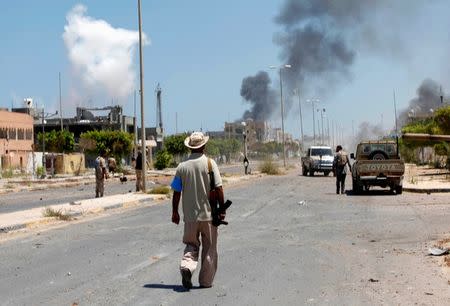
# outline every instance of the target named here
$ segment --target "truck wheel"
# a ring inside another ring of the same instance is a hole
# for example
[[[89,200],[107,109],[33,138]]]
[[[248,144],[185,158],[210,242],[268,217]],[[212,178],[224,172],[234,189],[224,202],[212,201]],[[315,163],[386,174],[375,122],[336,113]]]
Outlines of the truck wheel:
[[[310,169],[309,172],[309,176],[314,176],[314,170]]]
[[[324,176],[328,176],[330,173],[330,171],[324,171]]]
[[[362,190],[362,189],[357,180],[355,179],[353,179],[352,182],[352,190],[354,194],[360,194]]]
[[[388,155],[383,151],[379,150],[374,150],[376,151],[371,152],[369,156],[368,155],[369,160],[386,160],[388,159]]]
[[[402,188],[403,190],[402,185],[398,185],[396,186],[395,187],[395,191],[397,195],[403,194],[402,193]]]

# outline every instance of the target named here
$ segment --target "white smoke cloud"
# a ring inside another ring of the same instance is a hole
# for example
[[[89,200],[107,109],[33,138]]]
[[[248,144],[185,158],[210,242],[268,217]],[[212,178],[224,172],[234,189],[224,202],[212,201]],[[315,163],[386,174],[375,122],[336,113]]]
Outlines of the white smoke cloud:
[[[120,28],[115,28],[107,22],[103,20],[93,18],[86,15],[87,9],[84,5],[77,5],[66,16],[67,23],[64,28],[63,39],[68,52],[68,56],[76,77],[82,82],[89,94],[102,92],[107,94],[111,98],[123,98],[130,95],[135,87],[135,74],[133,62],[133,58],[139,39],[139,33],[136,31],[132,31]],[[143,42],[147,43],[149,42],[144,33],[143,38]]]

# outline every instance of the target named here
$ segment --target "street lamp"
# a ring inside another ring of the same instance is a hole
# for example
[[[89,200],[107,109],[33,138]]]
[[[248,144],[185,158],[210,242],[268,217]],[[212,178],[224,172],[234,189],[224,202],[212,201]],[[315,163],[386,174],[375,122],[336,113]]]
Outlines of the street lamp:
[[[316,111],[321,113],[321,132],[319,130],[319,133],[321,133],[321,139],[321,143],[324,144],[324,134],[323,119],[324,115],[323,114],[326,110],[325,108],[316,109],[318,110]]]
[[[294,90],[294,95],[297,95],[298,97],[299,108],[300,120],[301,135],[301,139],[302,143],[301,146],[303,149],[304,143],[304,137],[303,128],[302,111],[300,95],[300,90],[298,88]]]
[[[314,138],[313,144],[316,145],[316,140],[315,123],[315,104],[320,102],[320,100],[316,99],[307,99],[306,102],[312,104],[313,123],[313,140]]]
[[[140,69],[140,96],[141,118],[141,139],[142,147],[141,145],[142,155],[142,182],[143,192],[147,191],[146,190],[146,175],[147,165],[146,148],[147,148],[146,144],[144,112],[144,80],[143,61],[142,38],[142,27],[141,4],[141,0],[138,0],[138,11],[139,33],[139,47]]]
[[[281,109],[282,129],[282,133],[283,153],[283,162],[285,169],[286,167],[286,157],[285,142],[284,123],[284,107],[283,103],[282,86],[282,70],[286,68],[291,68],[291,66],[290,64],[286,64],[278,67],[276,66],[270,66],[271,69],[279,69],[280,83],[280,99]]]

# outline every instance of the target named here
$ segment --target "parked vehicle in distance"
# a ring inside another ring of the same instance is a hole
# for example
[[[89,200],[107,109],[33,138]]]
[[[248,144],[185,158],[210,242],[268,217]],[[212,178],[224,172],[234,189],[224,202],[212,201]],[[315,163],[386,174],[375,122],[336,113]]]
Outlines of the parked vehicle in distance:
[[[350,158],[355,160],[352,167],[352,174],[353,192],[358,193],[369,190],[371,186],[379,186],[383,188],[389,187],[391,191],[401,195],[402,191],[402,185],[405,168],[404,161],[399,157],[396,141],[368,141],[359,143],[357,147],[356,154],[351,153]]]
[[[332,170],[334,156],[331,147],[327,146],[312,146],[307,149],[306,156],[301,158],[302,169],[302,173],[305,177],[309,173],[310,176],[314,176],[314,172],[322,172],[327,177]]]

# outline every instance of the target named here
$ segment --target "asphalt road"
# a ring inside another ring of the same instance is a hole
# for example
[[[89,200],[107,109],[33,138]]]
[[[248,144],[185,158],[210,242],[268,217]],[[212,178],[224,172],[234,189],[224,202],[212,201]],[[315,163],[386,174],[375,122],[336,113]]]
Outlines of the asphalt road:
[[[51,188],[44,190],[26,191],[22,191],[1,195],[0,200],[0,214],[13,212],[27,209],[71,202],[94,198],[95,196],[95,183],[88,183],[90,184],[71,187],[64,187],[55,189]],[[120,183],[117,179],[110,179],[105,181],[105,195],[109,195],[122,194],[135,191],[135,181],[128,181],[124,183]],[[231,175],[244,174],[243,166],[235,164],[220,166],[220,171],[225,174]],[[148,189],[152,186],[152,180],[150,176],[148,179]]]
[[[227,189],[225,196],[234,201],[226,217],[231,225],[221,227],[219,239],[219,267],[213,288],[184,291],[181,285],[178,267],[183,248],[181,241],[182,227],[170,223],[170,201],[119,212],[111,212],[102,218],[86,219],[67,226],[17,237],[0,243],[0,293],[2,305],[72,305],[75,301],[81,305],[357,305],[410,305],[414,304],[435,305],[448,305],[450,301],[447,279],[438,265],[440,259],[424,256],[430,242],[448,233],[449,208],[446,195],[424,195],[406,194],[394,196],[376,190],[364,196],[335,195],[333,177],[301,177],[294,173],[286,176],[268,177]],[[193,279],[197,286],[198,272]]]

